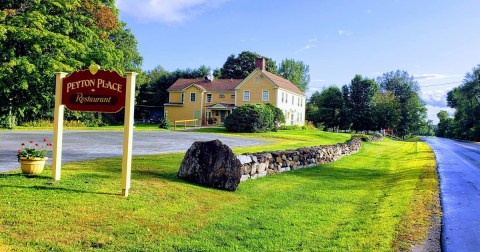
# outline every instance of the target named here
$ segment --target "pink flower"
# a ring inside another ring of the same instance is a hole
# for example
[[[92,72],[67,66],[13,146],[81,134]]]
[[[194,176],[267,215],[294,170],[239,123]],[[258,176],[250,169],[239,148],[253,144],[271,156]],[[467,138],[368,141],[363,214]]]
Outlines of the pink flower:
[[[30,144],[31,143],[35,142],[33,140],[29,140]]]
[[[21,153],[23,151],[20,149],[16,152]]]
[[[39,145],[40,144],[36,144],[34,145],[38,147]]]
[[[45,138],[42,140],[45,142],[49,141]]]

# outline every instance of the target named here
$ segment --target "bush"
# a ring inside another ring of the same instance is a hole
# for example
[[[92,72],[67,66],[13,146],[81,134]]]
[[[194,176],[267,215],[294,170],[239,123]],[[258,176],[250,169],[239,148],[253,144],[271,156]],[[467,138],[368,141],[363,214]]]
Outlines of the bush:
[[[239,107],[234,110],[225,120],[224,125],[227,131],[234,132],[251,132],[249,133],[257,132],[276,131],[276,126],[274,122],[275,114],[274,110],[272,109],[273,105],[257,104],[247,104]]]
[[[310,130],[314,131],[318,130],[317,127],[315,127],[314,123],[310,121],[306,120],[308,121],[305,121],[305,125],[301,127],[303,128],[302,129],[306,130]]]
[[[169,126],[171,126],[170,122],[167,120],[169,119],[163,118],[159,120],[159,128],[168,129]]]

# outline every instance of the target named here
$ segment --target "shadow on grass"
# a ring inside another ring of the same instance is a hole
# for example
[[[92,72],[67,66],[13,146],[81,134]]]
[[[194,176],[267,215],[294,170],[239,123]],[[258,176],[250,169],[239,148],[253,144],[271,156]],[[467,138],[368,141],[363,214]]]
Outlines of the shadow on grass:
[[[24,177],[30,179],[36,179],[47,180],[51,180],[51,177],[49,176],[34,175],[19,173],[9,173],[5,174],[0,174],[0,179],[2,178],[19,177]]]
[[[55,191],[62,191],[72,193],[92,194],[105,195],[113,195],[117,196],[121,194],[114,193],[100,192],[95,192],[82,190],[66,188],[56,187],[54,185],[46,186],[31,186],[5,185],[1,185],[0,187],[19,188],[36,190]]]

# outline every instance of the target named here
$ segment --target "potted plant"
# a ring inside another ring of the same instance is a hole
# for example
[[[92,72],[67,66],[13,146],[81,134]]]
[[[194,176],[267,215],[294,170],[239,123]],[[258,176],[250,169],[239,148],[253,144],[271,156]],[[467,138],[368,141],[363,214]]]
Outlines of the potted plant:
[[[53,145],[45,138],[42,145],[35,143],[33,140],[29,140],[29,145],[30,146],[26,147],[25,143],[22,143],[22,148],[18,150],[17,158],[21,165],[21,169],[24,174],[39,174],[43,171],[45,163],[48,158],[46,156],[47,152],[47,148]]]

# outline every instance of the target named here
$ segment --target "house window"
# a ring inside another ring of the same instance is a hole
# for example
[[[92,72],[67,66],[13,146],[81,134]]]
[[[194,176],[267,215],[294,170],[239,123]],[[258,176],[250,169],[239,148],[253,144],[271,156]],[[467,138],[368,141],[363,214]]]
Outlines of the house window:
[[[286,93],[285,96],[285,103],[288,103],[288,93]]]
[[[215,111],[215,116],[219,117],[217,116],[219,116],[219,111],[217,111],[219,110]]]
[[[250,101],[250,92],[249,90],[245,90],[243,93],[243,101]]]
[[[207,111],[206,114],[206,118],[212,118],[212,112],[211,111]]]
[[[192,92],[190,94],[190,102],[196,102],[196,93]]]
[[[294,100],[295,96],[292,96],[292,105],[294,105]]]
[[[207,103],[211,103],[212,101],[212,94],[207,94],[206,97],[206,101]]]
[[[284,93],[282,92],[281,101],[283,104],[284,100]]]
[[[181,96],[181,101],[183,104],[184,100],[184,93],[182,93]]]
[[[223,94],[219,94],[219,98],[224,98],[226,96]]]
[[[269,101],[269,91],[267,90],[263,90],[262,93],[262,101]]]
[[[254,83],[259,83],[260,81],[260,77],[256,76],[255,78],[254,76]]]
[[[235,94],[233,94],[232,93],[231,98],[235,98]]]

